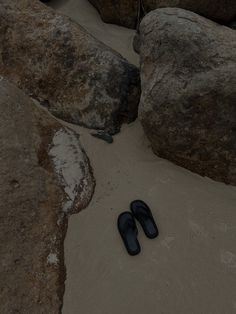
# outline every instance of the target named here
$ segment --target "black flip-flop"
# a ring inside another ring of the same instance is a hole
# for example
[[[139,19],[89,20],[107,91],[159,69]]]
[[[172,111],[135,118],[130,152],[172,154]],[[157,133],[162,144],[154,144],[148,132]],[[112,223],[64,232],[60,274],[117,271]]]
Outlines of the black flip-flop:
[[[152,239],[157,237],[159,233],[158,230],[157,226],[155,222],[152,214],[150,209],[146,203],[140,200],[134,200],[130,205],[131,212],[133,213],[134,217],[138,220],[142,227],[146,236]]]
[[[118,227],[118,229],[123,240],[125,246],[127,250],[130,255],[137,255],[141,251],[139,242],[138,241],[137,237],[138,231],[133,215],[129,212],[124,212],[119,215],[117,223]]]

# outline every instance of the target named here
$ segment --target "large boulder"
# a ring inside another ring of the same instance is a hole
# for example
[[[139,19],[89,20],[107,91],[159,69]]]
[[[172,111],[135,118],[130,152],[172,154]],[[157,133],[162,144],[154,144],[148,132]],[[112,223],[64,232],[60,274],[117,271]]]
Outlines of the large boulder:
[[[129,63],[120,55],[97,40],[89,34],[80,26],[65,16],[58,13],[37,0],[0,0],[0,73],[16,84],[28,94],[37,99],[44,105],[56,116],[70,122],[97,129],[104,129],[112,133],[117,131],[123,121],[132,121],[136,118],[140,94],[139,73],[138,69]]]
[[[140,32],[140,46],[142,93],[139,112],[140,119],[155,153],[176,163],[198,173],[227,183],[236,184],[236,39],[236,32],[227,27],[221,26],[195,14],[181,9],[167,8],[153,11],[147,15],[141,23]]]
[[[122,0],[118,1],[110,0],[89,0],[99,11],[103,20],[108,23],[113,23],[125,26],[131,28],[135,28],[143,14],[147,13],[158,8],[172,7],[176,7],[181,8],[192,11],[208,18],[214,20],[221,22],[228,22],[232,20],[236,15],[236,0]]]
[[[55,314],[60,312],[64,287],[65,272],[63,257],[63,244],[67,223],[67,215],[86,207],[93,193],[94,182],[88,159],[80,145],[78,135],[71,130],[61,125],[44,110],[37,108],[30,99],[17,88],[1,78],[0,83],[0,230],[0,247],[1,265],[0,270],[1,314],[18,313],[24,314],[33,313],[50,313]]]

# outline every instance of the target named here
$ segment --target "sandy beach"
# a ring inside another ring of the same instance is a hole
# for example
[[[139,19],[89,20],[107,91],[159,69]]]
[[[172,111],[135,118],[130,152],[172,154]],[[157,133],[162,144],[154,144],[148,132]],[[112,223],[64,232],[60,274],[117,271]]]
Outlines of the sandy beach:
[[[157,157],[153,154],[138,122],[123,128],[122,132],[115,137],[115,142],[111,145],[93,138],[88,131],[78,128],[84,146],[92,163],[97,184],[94,197],[89,207],[77,215],[73,215],[70,219],[65,244],[65,261],[67,269],[67,275],[63,314],[114,314],[174,313],[213,314],[232,313],[236,312],[236,263],[235,246],[236,224],[235,214],[236,194],[235,188],[201,177]],[[141,254],[132,258],[126,253],[116,228],[116,220],[120,212],[128,209],[130,201],[138,198],[143,199],[151,206],[160,230],[160,238],[153,240],[147,239],[139,227],[139,239],[142,249]]]
[[[81,135],[81,141],[90,159],[96,181],[96,188],[94,196],[88,208],[76,215],[70,216],[65,245],[65,260],[67,275],[63,309],[63,314],[144,314],[148,313],[183,314],[236,314],[236,253],[235,248],[236,226],[236,188],[201,177],[154,155],[138,121],[123,127],[120,133],[114,137],[114,144],[108,144],[91,136],[91,131],[74,125],[69,125]],[[84,27],[93,35],[119,52],[131,62],[137,65],[138,57],[132,50],[132,39],[134,31],[103,23],[95,9],[85,0],[53,0],[52,6],[73,19]],[[160,236],[153,240],[147,239],[139,227],[139,239],[142,250],[140,256],[130,257],[125,250],[117,230],[116,223],[118,215],[129,208],[129,203],[135,199],[142,199],[150,205],[159,228]]]

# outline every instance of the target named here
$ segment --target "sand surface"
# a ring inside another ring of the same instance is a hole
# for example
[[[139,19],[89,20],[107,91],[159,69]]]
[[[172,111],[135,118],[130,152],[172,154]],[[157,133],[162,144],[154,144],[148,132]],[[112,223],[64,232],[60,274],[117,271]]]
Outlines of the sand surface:
[[[90,131],[76,126],[70,126],[81,134],[81,141],[91,161],[97,184],[94,197],[88,208],[77,215],[71,216],[65,243],[65,259],[67,271],[66,289],[64,299],[63,314],[145,314],[149,313],[168,314],[227,314],[236,313],[236,188],[201,177],[155,156],[152,152],[149,144],[138,121],[122,128],[121,133],[116,136],[114,143],[110,145],[91,136]],[[54,1],[54,6],[80,23],[95,36],[119,51],[130,60],[137,64],[137,57],[131,50],[132,31],[116,26],[103,24],[97,13],[86,0]],[[160,236],[153,240],[147,239],[139,227],[139,239],[142,249],[140,256],[130,257],[125,251],[116,227],[117,216],[123,211],[128,210],[130,201],[138,198],[146,201],[151,207],[160,231]]]
[[[171,313],[186,314],[225,314],[236,313],[236,248],[235,244],[236,232],[236,189],[199,176],[155,156],[152,152],[139,123],[135,123],[124,127],[121,133],[115,137],[115,142],[110,145],[94,138],[86,131],[80,128],[81,140],[90,158],[97,183],[96,191],[90,206],[79,214],[71,217],[65,244],[65,255],[67,271],[67,277],[63,311],[64,314],[122,314]],[[160,237],[154,240],[147,239],[139,227],[139,239],[143,250],[139,256],[131,257],[126,253],[116,228],[117,217],[123,210],[128,210],[130,201],[138,198],[144,199],[151,207],[160,230]]]

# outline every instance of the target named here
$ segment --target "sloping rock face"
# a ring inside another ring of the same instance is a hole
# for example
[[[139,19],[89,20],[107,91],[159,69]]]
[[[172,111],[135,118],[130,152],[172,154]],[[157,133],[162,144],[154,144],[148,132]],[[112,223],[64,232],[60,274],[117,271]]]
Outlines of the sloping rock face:
[[[100,13],[103,20],[108,23],[113,23],[125,26],[131,28],[135,28],[138,22],[142,15],[156,9],[161,8],[172,7],[176,7],[188,10],[194,12],[210,19],[215,20],[221,22],[228,22],[232,20],[236,15],[236,0],[123,0],[119,1],[107,0],[90,0],[91,3],[97,8]]]
[[[227,183],[236,184],[236,53],[236,34],[234,30],[217,24],[195,14],[181,9],[168,8],[156,10],[148,14],[141,23],[140,32],[140,44],[142,93],[139,112],[139,116],[146,134],[150,140],[155,153],[195,172]]]
[[[67,224],[67,214],[85,208],[92,197],[94,182],[88,160],[80,145],[78,137],[73,131],[62,126],[45,112],[34,105],[31,100],[18,89],[1,78],[0,85],[0,231],[0,254],[1,258],[0,279],[1,302],[0,307],[1,314],[18,313],[24,314],[33,313],[59,313],[62,303],[62,297],[64,290],[63,242]]]
[[[90,35],[81,27],[66,17],[57,13],[53,10],[37,0],[8,0],[10,1],[0,0],[0,74],[6,77],[32,97],[36,98],[56,116],[64,120],[96,129],[104,129],[111,132],[116,132],[124,121],[130,122],[136,119],[140,93],[139,72],[137,68],[129,63],[117,53],[110,49]]]

